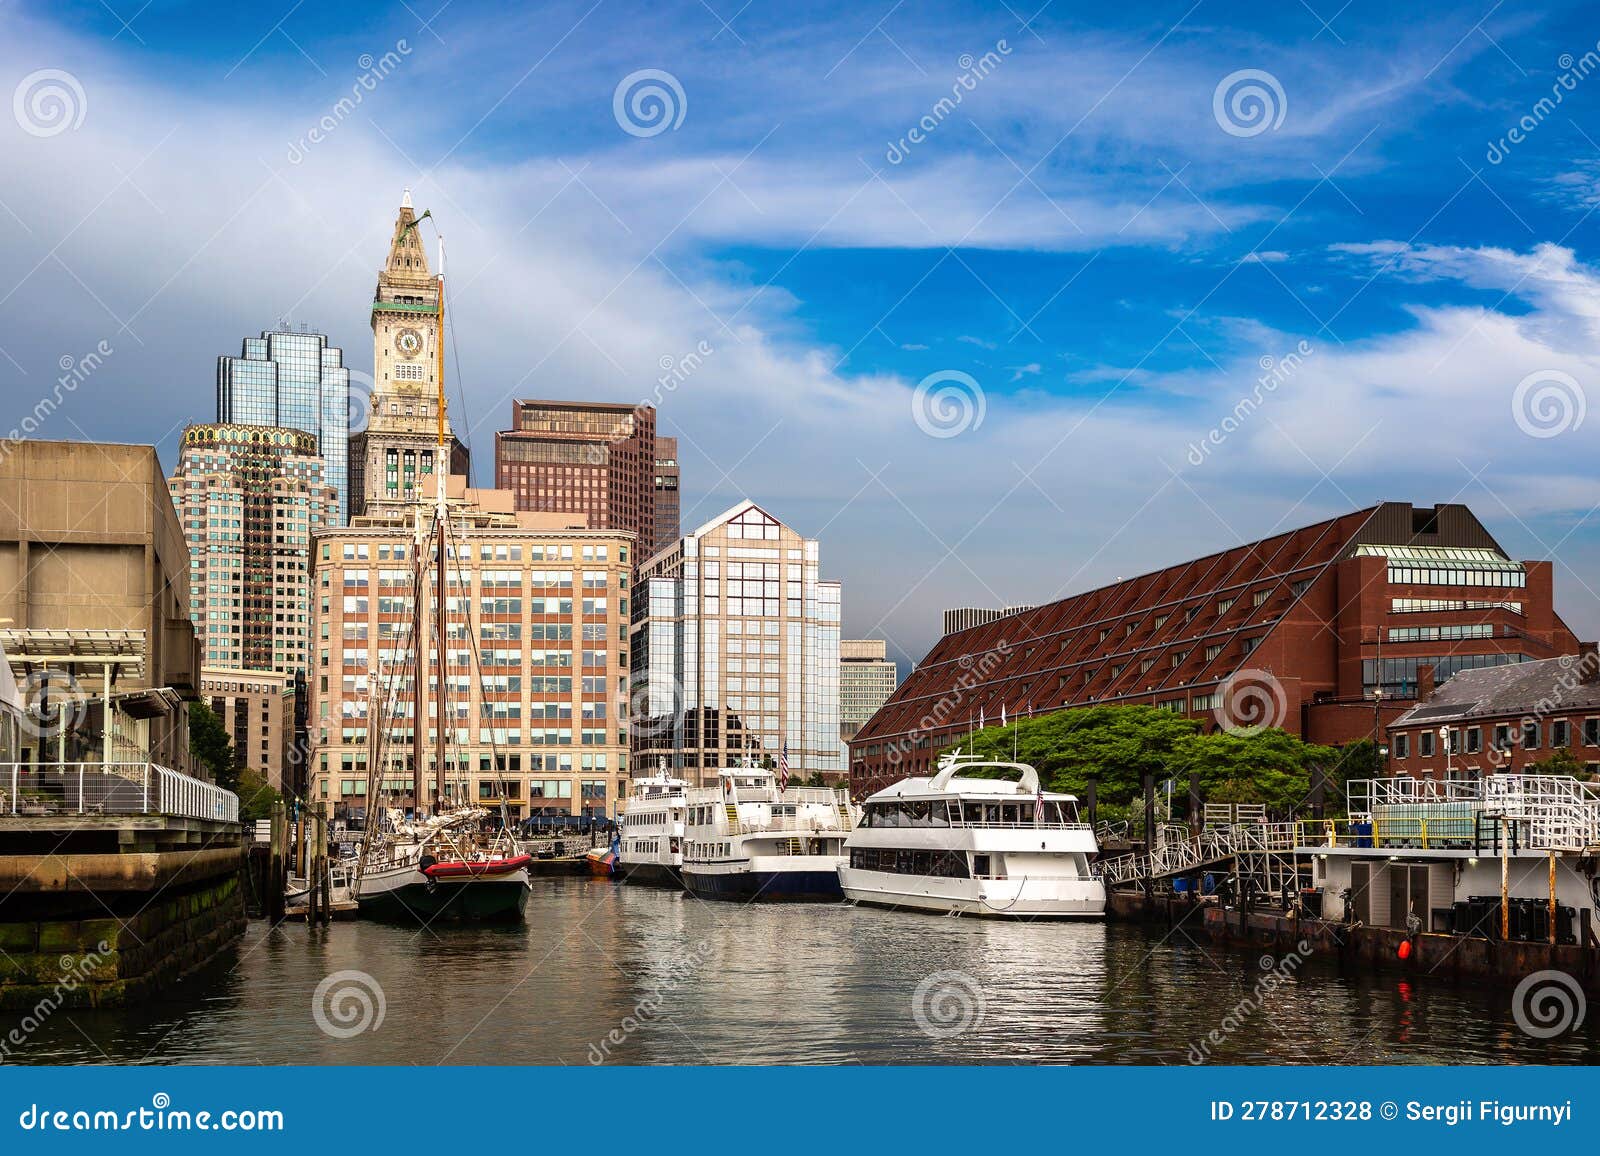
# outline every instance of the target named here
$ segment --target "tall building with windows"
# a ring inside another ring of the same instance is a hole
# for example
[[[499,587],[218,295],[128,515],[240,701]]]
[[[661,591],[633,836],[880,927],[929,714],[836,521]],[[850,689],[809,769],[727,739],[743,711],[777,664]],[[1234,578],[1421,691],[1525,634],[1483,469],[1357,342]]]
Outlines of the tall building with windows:
[[[655,539],[651,552],[666,548],[678,539],[680,532],[680,480],[681,472],[678,457],[678,439],[674,437],[657,436],[655,440],[655,501],[654,505]]]
[[[441,343],[438,280],[431,274],[409,189],[402,198],[385,264],[380,271],[371,308],[374,354],[371,393],[364,406],[358,406],[348,451],[355,482],[349,516],[402,513],[433,494],[438,436],[438,403]],[[449,474],[469,474],[468,451],[454,435],[446,416],[445,431],[450,450]]]
[[[842,640],[840,644],[840,702],[841,736],[847,742],[880,709],[893,692],[898,681],[897,665],[887,658],[887,643],[881,639]]]
[[[292,794],[301,786],[295,782],[294,752],[295,720],[295,677],[268,671],[202,668],[200,692],[232,739],[236,757],[276,790]]]
[[[613,403],[524,400],[513,402],[512,429],[496,434],[496,486],[514,494],[518,510],[585,514],[591,526],[628,530],[647,551],[658,543],[656,469],[659,450],[654,407]]]
[[[217,422],[221,424],[298,429],[317,438],[315,450],[325,460],[324,477],[337,493],[338,521],[345,521],[351,512],[347,457],[351,407],[350,372],[342,363],[342,350],[329,344],[325,334],[268,330],[258,338],[245,338],[241,357],[219,356],[217,372]]]
[[[339,520],[338,495],[326,478],[316,435],[296,429],[232,424],[196,424],[183,431],[176,468],[167,481],[189,551],[189,612],[201,641],[205,667],[292,675],[307,670],[311,632],[310,589],[312,537]]]
[[[445,798],[505,806],[512,820],[537,816],[612,815],[625,792],[628,769],[627,679],[633,536],[624,530],[585,528],[583,516],[518,512],[505,491],[469,489],[460,475],[448,478],[452,544],[447,569],[444,677],[447,753],[442,773],[434,752],[440,724],[434,698],[441,672],[438,642],[429,644],[423,803],[429,805],[440,777]],[[376,510],[318,536],[314,576],[315,654],[309,682],[313,797],[330,812],[366,808],[369,768],[390,806],[412,806],[415,721],[411,667],[415,544],[411,510]],[[383,720],[382,767],[370,768],[373,720]],[[436,595],[430,570],[422,595],[430,608]]]
[[[632,629],[631,733],[635,763],[652,769],[662,761],[692,781],[704,781],[747,756],[775,761],[786,748],[791,776],[842,775],[845,764],[839,731],[840,583],[819,578],[819,546],[747,499],[642,562],[635,590]]]
[[[1372,735],[1415,703],[1424,674],[1441,684],[1458,672],[1576,654],[1579,641],[1554,610],[1551,562],[1513,560],[1466,506],[1386,502],[955,631],[942,637],[851,743],[853,790],[873,790],[908,775],[927,773],[937,755],[979,719],[1018,718],[1086,704],[1138,704],[1200,718],[1206,727],[1275,725],[1315,743],[1337,745]]]

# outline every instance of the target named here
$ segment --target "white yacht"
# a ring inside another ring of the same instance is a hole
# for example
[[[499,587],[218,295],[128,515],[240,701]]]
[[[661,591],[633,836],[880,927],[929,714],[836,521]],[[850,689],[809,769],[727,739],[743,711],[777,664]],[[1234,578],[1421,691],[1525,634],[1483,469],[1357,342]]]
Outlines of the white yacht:
[[[1004,918],[1100,918],[1104,913],[1106,895],[1103,883],[1093,875],[1090,863],[1098,848],[1090,825],[1080,822],[1074,796],[1041,791],[1037,770],[1027,764],[980,759],[955,752],[943,757],[933,777],[910,777],[867,798],[861,823],[846,842],[847,860],[839,870],[844,895],[852,902]],[[1015,779],[969,777],[979,770],[1013,774]]]
[[[826,788],[779,788],[774,773],[759,767],[746,766],[721,770],[716,787],[691,788],[686,794],[687,813],[682,875],[685,888],[698,897],[743,900],[826,900],[842,898],[838,869],[843,860],[843,844],[854,822],[848,799]]]
[[[617,874],[626,882],[680,885],[685,831],[686,781],[668,775],[664,768],[657,773],[633,780],[632,790],[620,809],[619,820],[620,829]]]

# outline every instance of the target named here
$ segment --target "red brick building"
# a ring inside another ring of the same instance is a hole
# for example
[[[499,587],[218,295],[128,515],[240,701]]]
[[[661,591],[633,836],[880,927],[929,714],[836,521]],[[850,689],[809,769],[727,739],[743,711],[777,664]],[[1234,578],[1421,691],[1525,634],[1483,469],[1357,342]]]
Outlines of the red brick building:
[[[1551,563],[1512,561],[1466,506],[1384,503],[945,635],[851,742],[851,786],[859,794],[929,769],[936,754],[977,723],[1093,704],[1144,704],[1205,718],[1210,726],[1276,725],[1314,742],[1336,745],[1375,734],[1376,714],[1388,723],[1414,702],[1419,670],[1430,666],[1440,680],[1461,670],[1574,654],[1579,642],[1553,610]]]
[[[1389,769],[1393,774],[1436,779],[1478,778],[1491,773],[1519,773],[1563,750],[1569,752],[1589,775],[1600,775],[1600,658],[1593,643],[1583,643],[1579,654],[1513,665],[1460,672],[1435,689],[1431,672],[1422,672],[1416,703],[1388,726]]]
[[[636,534],[641,562],[653,552],[656,543],[657,467],[656,411],[653,407],[612,403],[523,400],[513,402],[513,429],[496,433],[495,488],[512,492],[517,511],[586,514],[589,528],[626,530]]]

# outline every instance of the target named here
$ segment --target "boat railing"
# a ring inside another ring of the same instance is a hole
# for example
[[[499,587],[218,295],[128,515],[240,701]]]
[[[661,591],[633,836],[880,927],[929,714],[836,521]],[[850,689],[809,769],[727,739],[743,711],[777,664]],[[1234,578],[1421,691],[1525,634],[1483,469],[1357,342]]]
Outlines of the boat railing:
[[[1094,833],[1095,827],[1083,822],[1062,822],[1054,821],[1036,822],[1029,820],[1009,821],[957,820],[943,823],[919,823],[897,824],[882,823],[860,824],[861,829],[926,830],[974,829],[1081,831]]]
[[[722,834],[750,835],[772,833],[811,834],[826,835],[847,833],[847,829],[839,823],[837,816],[820,816],[782,815],[758,822],[741,821],[728,824]]]

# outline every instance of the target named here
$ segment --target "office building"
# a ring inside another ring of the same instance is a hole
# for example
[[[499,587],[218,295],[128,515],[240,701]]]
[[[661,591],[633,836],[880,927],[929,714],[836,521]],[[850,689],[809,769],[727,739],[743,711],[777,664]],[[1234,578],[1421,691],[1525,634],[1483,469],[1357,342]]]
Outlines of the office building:
[[[498,806],[503,796],[508,817],[610,815],[625,792],[628,761],[626,686],[633,535],[621,530],[585,528],[583,516],[517,512],[508,492],[467,488],[463,477],[450,477],[451,560],[448,565],[445,676],[447,751],[442,783],[444,798]],[[411,676],[414,544],[412,514],[372,512],[318,535],[314,576],[316,656],[309,678],[313,797],[333,814],[366,810],[370,768],[388,806],[412,806],[414,714]],[[423,806],[431,806],[439,773],[435,751],[439,725],[434,702],[440,659],[436,642],[429,646]],[[370,722],[385,717],[380,767],[371,767]],[[431,575],[422,591],[428,607],[435,597]]]
[[[338,494],[327,482],[315,435],[289,428],[210,424],[189,426],[183,431],[176,467],[168,482],[190,554],[190,614],[200,635],[205,667],[289,674],[305,671],[311,627],[310,567],[312,535],[339,522]]]
[[[680,467],[678,459],[678,438],[658,435],[655,440],[655,501],[654,506],[655,540],[650,552],[655,552],[665,548],[677,540],[680,534],[681,503],[680,496]]]
[[[932,767],[934,758],[979,719],[1015,718],[1093,703],[1150,705],[1203,719],[1208,728],[1230,722],[1275,724],[1312,742],[1337,745],[1374,734],[1375,718],[1391,721],[1414,700],[1423,666],[1440,681],[1459,671],[1576,653],[1577,640],[1553,609],[1551,563],[1513,561],[1466,506],[1383,503],[948,634],[942,637],[852,742],[852,787],[866,791]]]
[[[887,658],[887,643],[880,639],[865,640],[840,640],[840,708],[841,736],[847,743],[864,724],[882,707],[894,690],[898,680],[897,665]]]
[[[751,502],[743,501],[642,563],[635,589],[631,702],[634,764],[653,769],[663,762],[692,782],[713,781],[719,768],[737,765],[744,756],[775,762],[786,748],[791,777],[839,776],[845,767],[839,731],[840,583],[819,578],[819,546]]]
[[[240,764],[248,767],[279,792],[295,791],[295,677],[283,673],[202,667],[200,694],[232,738],[235,755]]]
[[[338,522],[346,521],[350,512],[350,491],[347,460],[351,405],[350,372],[343,364],[341,349],[330,345],[325,335],[305,331],[267,330],[258,338],[245,338],[241,357],[219,356],[217,371],[217,420],[219,424],[293,428],[317,437],[316,451],[324,460],[324,480],[338,495]]]
[[[653,550],[658,540],[656,466],[659,451],[653,407],[606,403],[525,400],[513,402],[512,429],[496,433],[496,487],[513,493],[518,510],[585,515],[591,527],[625,530],[635,535],[643,550]]]

